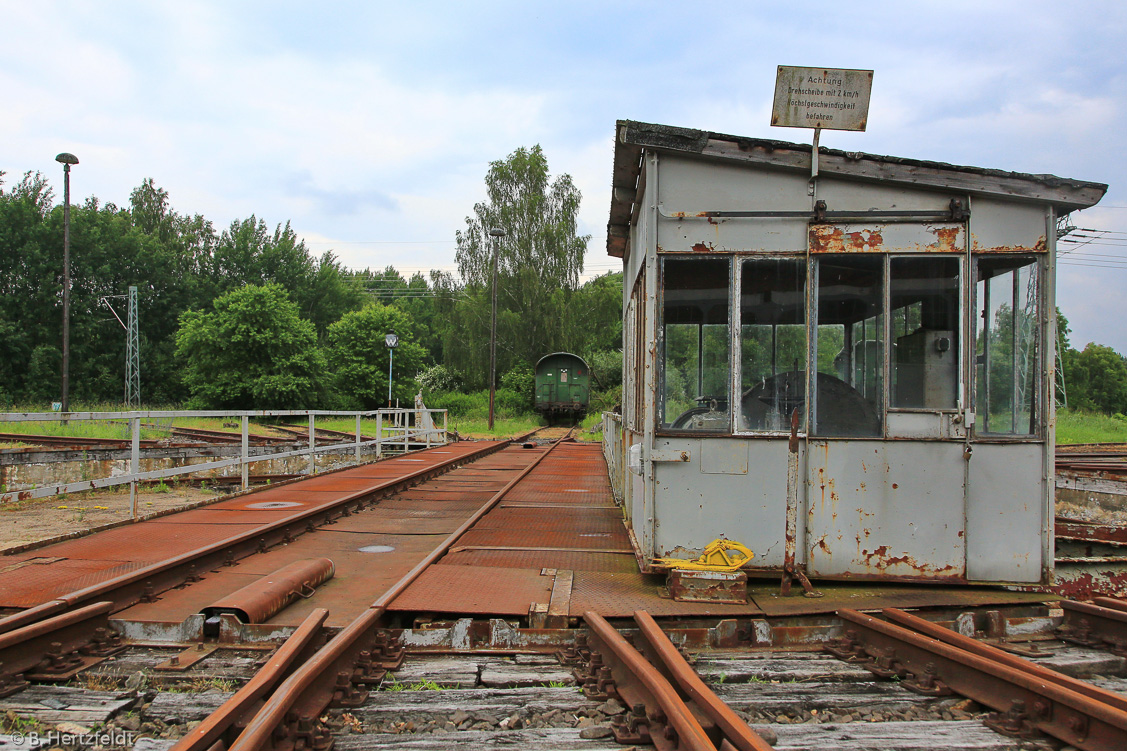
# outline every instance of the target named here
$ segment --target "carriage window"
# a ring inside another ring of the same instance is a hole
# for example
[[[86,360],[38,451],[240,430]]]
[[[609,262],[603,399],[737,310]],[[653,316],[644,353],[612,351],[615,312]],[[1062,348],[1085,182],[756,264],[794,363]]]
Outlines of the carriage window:
[[[791,411],[799,409],[800,429],[804,429],[807,351],[805,290],[806,280],[806,260],[790,259],[758,259],[743,261],[740,288],[740,349],[741,375],[739,429],[757,431],[788,431]]]
[[[958,340],[959,316],[959,259],[938,257],[891,258],[890,265],[890,336],[893,343],[891,355],[892,407],[928,409],[954,409],[957,405],[959,351]]]
[[[1038,361],[1039,321],[1037,262],[1034,258],[983,257],[978,259],[976,359],[975,364],[977,428],[980,433],[1030,435],[1037,432]]]
[[[827,255],[819,257],[817,291],[817,371],[814,434],[825,436],[879,436],[882,430],[883,358],[883,258],[870,256],[847,256]]]
[[[681,430],[724,431],[729,430],[729,259],[664,259],[662,268],[663,290],[660,424],[664,427]]]

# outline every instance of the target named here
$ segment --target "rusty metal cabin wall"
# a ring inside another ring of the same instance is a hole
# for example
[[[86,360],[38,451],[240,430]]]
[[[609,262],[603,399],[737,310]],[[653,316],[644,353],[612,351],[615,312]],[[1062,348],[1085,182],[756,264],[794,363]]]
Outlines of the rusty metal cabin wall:
[[[971,249],[972,253],[1011,252],[1046,252],[1049,246],[1046,218],[1050,207],[982,197],[975,197],[971,203],[972,213],[969,220]]]
[[[624,320],[624,332],[630,332],[624,347],[624,376],[623,380],[624,404],[631,404],[629,411],[624,411],[623,429],[624,463],[624,512],[635,544],[645,557],[654,555],[653,470],[649,457],[654,437],[656,361],[656,226],[658,175],[657,153],[643,153],[639,185],[641,189],[636,199],[624,263],[624,316],[629,315],[631,320]],[[633,397],[634,393],[640,394],[640,400]]]
[[[697,438],[658,436],[655,448],[656,507],[655,542],[659,554],[676,557],[695,556],[711,541],[722,537],[738,541],[748,546],[756,554],[750,568],[777,568],[783,566],[786,516],[787,468],[787,440],[732,438]],[[805,527],[800,523],[796,540],[799,560],[803,558]]]
[[[972,457],[967,461],[967,577],[973,581],[1045,582],[1052,577],[1053,455],[1055,340],[1055,216],[1050,206],[979,197],[974,199],[968,228],[972,259],[1000,253],[1035,254],[1042,260],[1039,266],[1040,335],[1037,343],[1040,353],[1038,434],[1031,437],[974,436]],[[977,294],[977,279],[972,277],[972,296]],[[977,299],[972,299],[971,309],[977,310]]]
[[[715,252],[720,251],[805,252],[807,224],[805,219],[702,218],[695,215],[707,211],[809,211],[811,206],[806,177],[800,174],[688,159],[674,155],[662,154],[658,220],[660,236],[657,252]]]
[[[946,252],[963,258],[960,410],[888,413],[885,438],[863,439],[805,438],[799,470],[806,481],[801,494],[797,562],[819,576],[993,582],[1044,582],[1051,571],[1049,483],[1044,482],[1043,466],[1051,466],[1051,445],[1042,436],[1011,441],[995,436],[981,444],[973,435],[970,464],[963,457],[966,445],[954,418],[970,407],[974,253],[1046,251],[1052,211],[1043,204],[972,195],[965,190],[875,183],[825,175],[817,180],[817,195],[831,211],[945,211],[954,197],[971,205],[972,219],[967,223],[926,220],[851,223],[866,239],[858,248],[810,247],[816,237],[807,218],[700,217],[714,211],[810,211],[807,175],[763,166],[745,166],[650,151],[645,162],[651,173],[637,226],[633,227],[627,268],[636,273],[644,253],[647,270],[646,326],[635,347],[658,342],[658,262],[661,255],[766,254],[807,255],[817,251],[897,253]],[[644,556],[690,554],[719,536],[747,543],[757,554],[750,568],[777,568],[782,562],[785,527],[786,441],[778,435],[692,437],[660,434],[656,429],[657,349],[650,349],[645,359],[646,424],[642,438],[643,463],[629,510]],[[1047,265],[1042,310],[1053,311],[1051,268]],[[1044,326],[1040,351],[1051,354],[1050,326]],[[880,234],[874,243],[869,228]]]
[[[964,481],[963,445],[957,442],[873,441],[828,440],[811,440],[808,445],[807,552],[810,575],[842,577],[890,577],[965,580]],[[1032,540],[1039,547],[1037,535]]]

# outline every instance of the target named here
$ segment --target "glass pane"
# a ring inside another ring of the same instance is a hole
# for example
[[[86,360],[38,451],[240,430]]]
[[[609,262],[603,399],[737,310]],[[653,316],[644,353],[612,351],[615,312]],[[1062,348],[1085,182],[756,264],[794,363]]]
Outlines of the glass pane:
[[[893,258],[890,263],[891,351],[892,406],[901,408],[954,409],[957,405],[959,354],[958,338],[959,320],[959,262],[957,258]]]
[[[1037,411],[1039,383],[1039,307],[1036,258],[991,257],[978,259],[977,305],[979,328],[976,339],[976,408],[979,433],[1031,435],[1037,432]]]
[[[805,389],[807,352],[805,300],[806,265],[803,259],[759,259],[743,261],[741,283],[741,409],[739,415],[739,429],[758,431],[790,431],[790,413],[798,408],[801,430],[805,429]]]
[[[883,367],[883,258],[868,256],[856,257],[829,255],[818,259],[817,363],[815,435],[828,436],[878,436],[882,433]]]
[[[663,344],[661,370],[661,425],[671,429],[729,431],[728,405],[729,401],[729,261],[725,259],[664,259],[663,264]]]

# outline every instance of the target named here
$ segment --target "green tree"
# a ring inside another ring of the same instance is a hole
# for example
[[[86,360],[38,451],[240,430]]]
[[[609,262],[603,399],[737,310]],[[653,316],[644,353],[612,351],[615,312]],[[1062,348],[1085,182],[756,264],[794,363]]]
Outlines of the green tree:
[[[468,343],[488,340],[494,239],[488,235],[492,228],[502,229],[507,234],[497,243],[498,267],[498,373],[506,372],[519,362],[535,362],[545,353],[566,348],[568,333],[565,318],[583,266],[583,258],[590,235],[577,235],[577,214],[582,196],[567,173],[551,179],[546,157],[539,146],[519,148],[505,159],[492,162],[485,179],[488,200],[475,204],[473,216],[467,217],[465,230],[456,232],[456,259],[463,286],[453,306],[453,316],[443,335],[443,354],[446,364],[462,372],[471,385],[487,386],[488,349]]]
[[[0,392],[0,399],[24,400],[31,396],[30,391],[43,392],[44,398],[57,397],[60,381],[58,368],[51,375],[43,369],[52,359],[45,350],[36,357],[36,378],[29,377],[28,370],[32,363],[32,354],[41,346],[51,345],[61,346],[61,286],[62,266],[61,237],[56,255],[45,228],[45,220],[53,204],[52,191],[42,174],[28,172],[10,190],[5,190],[0,179]]]
[[[415,377],[424,364],[426,352],[415,340],[412,322],[405,311],[372,301],[360,310],[348,313],[329,327],[326,339],[327,359],[340,395],[350,407],[373,409],[386,406],[390,352],[385,342],[386,335],[394,331],[400,338],[394,354],[392,385],[392,395],[402,403],[412,404],[417,385]]]
[[[1089,343],[1073,360],[1071,379],[1068,383],[1070,406],[1109,414],[1127,413],[1127,358],[1108,346]]]
[[[191,310],[183,314],[177,338],[177,353],[184,365],[184,379],[191,391],[194,406],[206,408],[262,409],[310,408],[320,406],[326,398],[324,356],[318,348],[313,323],[301,318],[297,307],[279,284],[269,284],[262,286],[250,285],[231,291],[214,301],[213,312]]]

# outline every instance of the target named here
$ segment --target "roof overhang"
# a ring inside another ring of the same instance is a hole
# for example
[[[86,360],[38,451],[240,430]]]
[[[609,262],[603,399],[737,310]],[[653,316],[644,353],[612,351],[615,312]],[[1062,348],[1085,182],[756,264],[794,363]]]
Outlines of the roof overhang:
[[[764,139],[747,138],[678,127],[621,120],[617,124],[612,184],[612,197],[607,235],[607,254],[621,258],[625,255],[635,203],[640,192],[639,181],[644,151],[649,150],[757,167],[807,173],[811,171],[812,145]],[[820,148],[818,174],[871,182],[896,183],[919,188],[934,188],[1048,204],[1061,213],[1087,208],[1097,203],[1107,190],[1108,185],[1047,175],[1038,175]]]

